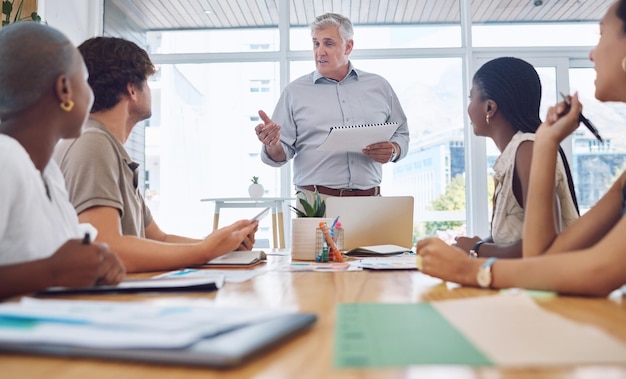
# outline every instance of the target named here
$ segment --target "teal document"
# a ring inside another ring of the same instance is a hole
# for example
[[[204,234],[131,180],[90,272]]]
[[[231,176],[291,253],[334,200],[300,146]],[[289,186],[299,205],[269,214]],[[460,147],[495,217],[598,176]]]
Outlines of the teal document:
[[[404,304],[356,303],[354,304],[338,304],[334,351],[334,363],[337,368],[385,367],[419,365],[470,365],[475,366],[494,365],[491,361],[468,340],[429,303]]]

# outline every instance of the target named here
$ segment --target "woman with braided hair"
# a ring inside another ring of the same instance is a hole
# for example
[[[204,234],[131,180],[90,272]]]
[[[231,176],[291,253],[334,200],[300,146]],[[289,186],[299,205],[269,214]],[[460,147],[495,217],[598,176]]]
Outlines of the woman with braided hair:
[[[559,145],[566,137],[579,127],[579,118],[582,108],[577,93],[570,97],[571,106],[561,102],[550,108],[544,121],[537,130],[534,143],[523,237],[524,249],[541,255],[521,259],[469,258],[466,253],[436,238],[428,238],[418,242],[416,248],[418,268],[425,274],[461,284],[489,288],[519,288],[554,291],[564,294],[606,296],[626,283],[626,265],[624,239],[626,232],[626,171],[624,171],[598,203],[566,229],[560,232],[555,228],[556,220],[552,211],[554,200],[553,192]],[[595,97],[602,102],[612,101],[626,103],[626,0],[615,1],[600,22],[600,38],[598,44],[589,55],[596,71],[595,88]]]
[[[487,62],[475,73],[471,90],[468,111],[475,135],[491,138],[501,153],[493,166],[495,186],[490,236],[484,240],[478,237],[457,237],[456,246],[468,252],[471,256],[513,258],[522,257],[522,237],[533,145],[536,130],[542,122],[539,116],[541,97],[541,84],[538,74],[532,65],[521,59],[510,57],[502,57]],[[565,156],[561,149],[555,177],[555,214],[559,222],[558,230],[562,230],[578,218],[579,213],[570,170]]]

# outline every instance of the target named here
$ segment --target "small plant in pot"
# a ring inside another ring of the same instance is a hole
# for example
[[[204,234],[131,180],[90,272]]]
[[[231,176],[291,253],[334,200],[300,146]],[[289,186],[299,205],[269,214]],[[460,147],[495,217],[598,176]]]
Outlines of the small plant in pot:
[[[264,189],[263,185],[259,183],[259,177],[254,175],[251,179],[252,184],[249,186],[248,191],[251,198],[258,198],[262,197],[264,193]]]
[[[301,191],[297,191],[296,195],[302,194],[298,199],[302,209],[291,206],[292,210],[296,213],[297,217],[292,219],[291,240],[291,247],[292,259],[297,260],[301,260],[314,261],[316,254],[317,231],[320,222],[332,223],[332,218],[326,218],[325,215],[326,208],[325,203],[321,198],[319,193],[315,192],[312,203],[307,199]]]
[[[326,208],[325,203],[321,198],[319,193],[316,191],[314,195],[314,200],[311,204],[305,196],[297,198],[303,209],[299,209],[295,207],[290,206],[299,218],[302,217],[324,217]],[[301,191],[297,191],[296,195],[304,193]]]

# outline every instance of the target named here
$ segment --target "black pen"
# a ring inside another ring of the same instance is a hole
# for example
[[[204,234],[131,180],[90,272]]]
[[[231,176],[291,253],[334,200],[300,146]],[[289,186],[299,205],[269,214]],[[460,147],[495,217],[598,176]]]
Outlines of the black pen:
[[[89,245],[91,242],[90,232],[86,232],[82,241],[82,244],[87,245]]]
[[[579,115],[579,122],[582,122],[593,134],[600,142],[604,142],[598,131],[592,123],[581,113]],[[567,106],[568,106],[567,111],[569,111],[571,104],[570,98],[561,92],[560,93],[564,101]]]

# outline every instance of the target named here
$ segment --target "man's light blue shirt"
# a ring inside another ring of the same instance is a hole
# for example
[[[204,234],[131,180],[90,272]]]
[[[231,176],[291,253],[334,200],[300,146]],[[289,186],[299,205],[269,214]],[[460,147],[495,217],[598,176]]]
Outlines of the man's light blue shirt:
[[[287,159],[282,162],[276,162],[271,159],[263,146],[261,156],[263,162],[274,167],[280,167],[293,158],[294,186],[319,185],[335,188],[367,189],[380,185],[382,178],[382,165],[360,152],[322,151],[316,149],[327,136],[331,127],[345,125],[375,124],[389,122],[397,122],[399,126],[390,141],[398,144],[402,150],[398,160],[407,155],[409,134],[406,116],[391,85],[381,76],[355,69],[350,62],[348,74],[339,82],[324,77],[317,71],[296,79],[285,88],[272,115],[272,120],[281,126],[281,143]]]

